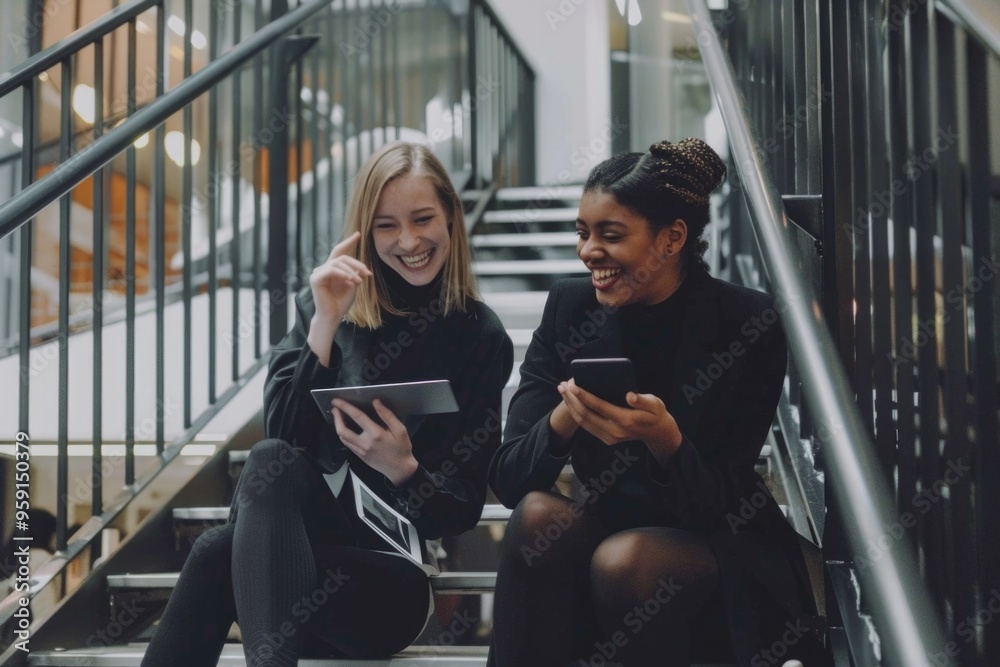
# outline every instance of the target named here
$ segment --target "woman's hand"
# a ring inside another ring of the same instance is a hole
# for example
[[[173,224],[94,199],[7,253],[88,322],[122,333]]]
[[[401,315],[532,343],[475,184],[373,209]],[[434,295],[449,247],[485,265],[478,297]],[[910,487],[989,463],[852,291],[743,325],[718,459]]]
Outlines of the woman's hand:
[[[379,425],[361,410],[340,399],[333,399],[332,406],[335,429],[342,442],[365,463],[387,477],[398,488],[415,474],[419,466],[412,453],[412,445],[405,427],[392,411],[376,398],[372,404],[385,426]],[[358,433],[347,427],[342,414],[348,415],[362,430]]]
[[[334,247],[326,261],[315,268],[310,275],[310,285],[316,310],[311,323],[307,342],[324,366],[328,366],[330,351],[337,327],[354,302],[358,288],[364,278],[373,275],[370,269],[349,254],[360,239],[360,233],[356,232]]]
[[[606,444],[611,445],[626,441],[637,440],[644,442],[661,466],[665,464],[681,444],[682,436],[674,419],[666,409],[663,401],[654,395],[630,392],[625,396],[630,408],[624,408],[605,401],[580,388],[571,379],[559,384],[558,389],[570,415],[576,423]]]

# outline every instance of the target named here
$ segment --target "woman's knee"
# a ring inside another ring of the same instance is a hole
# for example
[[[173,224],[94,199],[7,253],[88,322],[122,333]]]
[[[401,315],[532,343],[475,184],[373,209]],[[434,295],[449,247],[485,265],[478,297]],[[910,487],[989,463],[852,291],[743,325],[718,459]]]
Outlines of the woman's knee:
[[[654,596],[661,603],[673,598],[683,589],[686,597],[700,598],[702,590],[710,590],[716,583],[717,564],[710,548],[695,535],[679,530],[664,528],[641,528],[620,532],[604,540],[595,550],[590,564],[592,592],[596,599],[631,597],[637,599],[646,599]]]
[[[233,524],[228,524],[212,528],[203,533],[195,540],[185,565],[187,569],[196,568],[200,570],[217,571],[228,571],[230,568],[233,538]]]
[[[513,512],[507,527],[503,544],[504,554],[508,559],[523,560],[526,566],[531,567],[543,561],[551,562],[552,558],[540,558],[555,547],[573,541],[571,536],[579,531],[582,516],[567,498],[546,492],[531,492],[522,499]]]
[[[268,439],[259,442],[252,447],[243,470],[239,487],[240,497],[238,501],[241,507],[257,500],[265,500],[278,498],[287,499],[295,496],[305,489],[304,478],[307,473],[307,462],[301,452],[282,440],[276,439]]]
[[[641,535],[631,531],[625,531],[614,535],[602,541],[595,551],[591,559],[591,578],[595,585],[614,587],[620,584],[633,584],[638,580],[640,573],[640,565],[643,561],[643,553],[644,541]]]

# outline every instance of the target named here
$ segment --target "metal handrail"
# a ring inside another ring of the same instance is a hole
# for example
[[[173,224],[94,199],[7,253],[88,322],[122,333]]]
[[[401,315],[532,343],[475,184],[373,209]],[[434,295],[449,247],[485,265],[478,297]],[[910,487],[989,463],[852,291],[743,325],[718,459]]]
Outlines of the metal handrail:
[[[937,0],[936,6],[947,14],[952,21],[959,25],[976,38],[995,55],[1000,55],[1000,6],[988,0]]]
[[[116,128],[82,150],[0,206],[0,239],[5,237],[125,150],[139,137],[157,126],[264,50],[272,46],[274,42],[306,21],[309,17],[331,4],[331,0],[316,0],[300,6],[268,24],[218,58],[184,80],[166,94],[135,113]]]
[[[65,59],[75,54],[90,44],[104,37],[144,12],[159,5],[159,0],[133,0],[110,11],[91,23],[81,28],[24,61],[12,70],[0,74],[0,97],[4,96]]]
[[[761,255],[776,292],[779,313],[788,336],[790,350],[803,377],[803,393],[815,415],[825,415],[819,431],[826,447],[828,470],[842,515],[851,519],[843,522],[854,553],[864,553],[869,544],[879,544],[885,529],[895,521],[894,506],[884,477],[880,475],[871,437],[863,425],[854,401],[853,392],[842,366],[829,360],[840,358],[822,314],[821,304],[794,265],[795,248],[789,235],[791,226],[778,192],[762,157],[761,143],[752,128],[735,85],[732,66],[721,45],[705,0],[686,0],[702,58],[725,123],[739,177],[745,191]],[[898,542],[858,574],[869,596],[890,664],[921,665],[944,644],[941,627],[914,560],[904,542]]]

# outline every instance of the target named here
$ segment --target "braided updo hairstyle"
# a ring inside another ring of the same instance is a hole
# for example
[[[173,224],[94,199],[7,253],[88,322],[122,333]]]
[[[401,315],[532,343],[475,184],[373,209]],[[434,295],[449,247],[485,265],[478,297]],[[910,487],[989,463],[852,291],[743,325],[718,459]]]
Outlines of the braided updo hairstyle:
[[[678,217],[686,222],[688,237],[681,254],[684,267],[700,266],[707,271],[708,267],[702,258],[709,245],[702,235],[709,220],[709,195],[721,185],[726,173],[726,167],[714,150],[702,140],[690,137],[673,144],[665,140],[652,145],[647,153],[626,153],[617,155],[599,164],[592,170],[583,191],[603,190],[613,195],[618,203],[631,209],[648,220],[654,234],[664,227],[669,227]]]

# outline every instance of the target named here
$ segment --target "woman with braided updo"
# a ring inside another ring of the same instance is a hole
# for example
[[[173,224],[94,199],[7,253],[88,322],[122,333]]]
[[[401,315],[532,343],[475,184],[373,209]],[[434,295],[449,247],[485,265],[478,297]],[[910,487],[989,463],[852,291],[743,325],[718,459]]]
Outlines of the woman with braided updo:
[[[577,253],[592,276],[556,282],[521,367],[521,383],[510,404],[503,442],[490,464],[490,481],[499,500],[514,510],[502,544],[495,603],[491,665],[511,667],[583,665],[674,666],[697,660],[735,660],[742,666],[779,665],[795,657],[811,667],[829,662],[815,631],[815,607],[798,538],[754,468],[770,428],[785,376],[786,343],[768,295],[712,278],[702,258],[708,244],[701,238],[709,218],[709,196],[721,183],[727,170],[715,152],[701,140],[690,138],[675,144],[659,142],[646,153],[625,153],[602,162],[590,173],[579,208]],[[623,408],[576,387],[569,363],[575,358],[630,357],[636,370],[637,392],[628,392]],[[551,491],[569,457],[583,491],[574,501]]]

